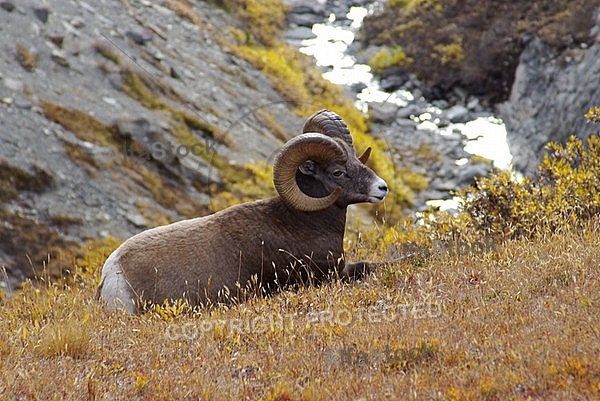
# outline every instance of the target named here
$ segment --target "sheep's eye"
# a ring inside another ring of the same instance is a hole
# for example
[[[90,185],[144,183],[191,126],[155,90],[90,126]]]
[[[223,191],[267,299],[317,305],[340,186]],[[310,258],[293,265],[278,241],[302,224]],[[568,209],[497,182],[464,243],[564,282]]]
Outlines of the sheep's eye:
[[[345,173],[341,170],[337,170],[333,172],[333,174],[335,177],[339,177],[343,175]]]

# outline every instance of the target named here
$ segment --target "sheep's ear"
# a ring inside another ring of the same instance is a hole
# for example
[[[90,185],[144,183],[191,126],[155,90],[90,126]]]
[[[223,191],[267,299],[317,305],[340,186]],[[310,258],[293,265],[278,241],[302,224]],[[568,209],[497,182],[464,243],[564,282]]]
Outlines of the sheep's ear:
[[[372,148],[370,147],[365,150],[365,152],[359,157],[359,161],[363,164],[365,164],[368,160],[370,156]]]
[[[316,175],[318,172],[318,164],[311,160],[308,160],[304,162],[298,167],[301,173],[305,175]]]

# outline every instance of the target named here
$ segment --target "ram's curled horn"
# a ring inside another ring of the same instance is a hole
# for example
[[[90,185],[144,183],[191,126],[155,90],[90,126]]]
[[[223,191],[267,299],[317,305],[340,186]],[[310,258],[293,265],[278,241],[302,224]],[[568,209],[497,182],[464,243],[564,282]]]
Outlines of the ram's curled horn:
[[[303,133],[314,132],[320,133],[335,138],[339,138],[345,141],[348,145],[352,146],[353,144],[349,129],[344,121],[337,113],[324,109],[313,114],[306,122],[303,129]]]
[[[316,198],[305,194],[299,187],[296,181],[296,175],[298,167],[307,160],[311,160],[321,164],[326,164],[336,160],[344,164],[348,158],[340,145],[334,139],[320,133],[306,133],[293,138],[285,144],[276,158],[273,170],[275,188],[283,200],[289,205],[301,211],[315,211],[324,209],[334,204],[341,192],[340,188],[335,189],[332,193],[324,197]]]

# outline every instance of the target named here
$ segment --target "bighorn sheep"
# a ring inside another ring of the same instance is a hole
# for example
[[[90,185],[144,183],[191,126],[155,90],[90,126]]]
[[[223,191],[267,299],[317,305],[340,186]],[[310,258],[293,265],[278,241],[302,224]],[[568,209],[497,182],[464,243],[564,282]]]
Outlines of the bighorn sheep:
[[[128,239],[109,256],[103,267],[98,294],[110,308],[121,307],[132,313],[137,313],[140,302],[160,303],[165,300],[184,299],[195,305],[241,298],[248,287],[257,286],[265,290],[273,290],[276,286],[301,283],[311,279],[317,283],[332,273],[349,278],[360,274],[371,266],[368,262],[345,264],[343,246],[347,206],[359,202],[382,202],[388,191],[387,183],[365,165],[372,148],[367,149],[362,156],[357,157],[348,128],[338,114],[322,109],[307,120],[302,134],[289,140],[280,151],[274,162],[274,183],[279,196],[233,206],[208,216],[186,220],[144,231]]]

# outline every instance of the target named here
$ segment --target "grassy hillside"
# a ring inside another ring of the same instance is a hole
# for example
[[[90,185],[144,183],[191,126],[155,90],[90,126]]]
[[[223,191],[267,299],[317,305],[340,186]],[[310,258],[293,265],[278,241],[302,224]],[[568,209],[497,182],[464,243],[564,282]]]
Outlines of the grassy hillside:
[[[180,313],[176,307],[135,317],[107,312],[93,300],[94,275],[86,275],[69,287],[28,288],[3,303],[0,309],[0,395],[4,399],[90,399],[320,400],[388,399],[392,394],[402,399],[475,400],[525,399],[592,399],[600,396],[599,333],[597,318],[600,312],[598,269],[600,221],[596,220],[582,230],[562,232],[532,241],[514,241],[497,246],[496,253],[397,263],[357,284],[332,283],[322,287],[281,293],[270,299],[259,299],[231,308],[222,307],[190,314]],[[423,341],[432,354],[415,361],[357,361],[358,351],[408,349],[422,346]],[[338,353],[343,347],[355,349],[353,363],[332,360],[328,350]],[[352,250],[349,257],[385,258],[383,253],[370,253],[368,243]]]
[[[327,285],[277,293],[270,298],[256,298],[238,306],[221,306],[192,310],[180,304],[158,306],[139,316],[108,312],[93,299],[100,266],[119,241],[111,240],[88,245],[86,257],[77,261],[77,270],[62,282],[37,286],[29,284],[12,297],[0,296],[0,398],[26,400],[182,399],[223,400],[373,400],[396,399],[481,400],[587,400],[600,398],[599,327],[600,195],[600,139],[592,136],[586,144],[574,139],[566,145],[551,145],[552,153],[540,167],[540,181],[507,182],[504,174],[496,173],[461,194],[466,199],[459,217],[435,213],[425,217],[429,224],[400,224],[347,235],[348,259],[390,260],[389,264],[363,281],[349,284],[334,280]],[[412,243],[418,255],[402,260],[395,260]]]

